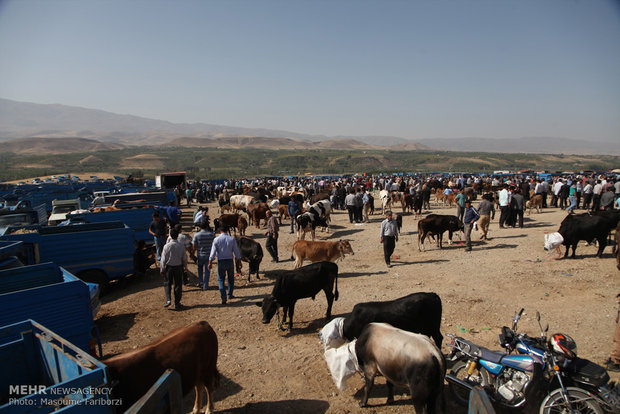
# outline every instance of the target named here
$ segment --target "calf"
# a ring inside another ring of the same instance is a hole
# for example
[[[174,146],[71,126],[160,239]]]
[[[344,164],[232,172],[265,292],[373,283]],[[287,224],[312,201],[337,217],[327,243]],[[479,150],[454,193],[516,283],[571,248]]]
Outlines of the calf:
[[[531,213],[532,208],[535,208],[537,213],[540,214],[542,210],[542,196],[543,195],[539,194],[532,197],[527,201],[526,206],[528,209],[528,215],[532,214]]]
[[[419,218],[421,214],[423,207],[424,202],[422,194],[420,194],[416,193],[413,197],[413,210],[415,214],[415,218]]]
[[[288,210],[288,206],[286,205],[279,205],[278,208],[278,212],[279,224],[282,225],[282,219],[285,218],[285,219],[290,218],[290,216]]]
[[[346,254],[354,254],[351,246],[349,240],[329,241],[312,241],[298,240],[293,245],[291,258],[296,261],[295,268],[298,268],[302,266],[305,259],[314,262],[324,261],[333,262],[340,258],[344,258]]]
[[[219,384],[219,373],[217,369],[218,345],[217,337],[211,326],[206,321],[200,321],[174,330],[165,336],[148,345],[110,358],[102,361],[108,368],[110,383],[119,382],[112,389],[113,397],[121,402],[120,412],[123,412],[145,394],[149,389],[167,369],[173,369],[178,372],[181,378],[182,392],[185,396],[193,387],[196,393],[195,404],[192,412],[196,414],[201,410],[203,403],[203,388],[206,388],[206,413],[211,413],[213,409],[213,391]]]
[[[440,349],[443,338],[440,329],[442,314],[442,303],[440,298],[437,294],[429,292],[418,292],[394,300],[381,302],[368,302],[356,304],[351,313],[345,320],[343,326],[343,337],[350,341],[359,337],[364,327],[371,322],[384,322],[403,330],[426,335],[432,338]]]
[[[325,225],[329,232],[329,227],[328,225],[331,212],[331,204],[329,200],[322,200],[309,207],[305,213],[301,214],[296,217],[297,226],[298,240],[305,239],[305,232],[311,231],[313,240],[315,237],[315,230],[318,225]],[[323,218],[323,221],[319,220]]]
[[[245,236],[246,230],[248,226],[248,223],[244,216],[239,216],[237,225],[239,232],[241,236]]]
[[[446,370],[446,364],[439,348],[426,336],[401,330],[384,323],[372,323],[366,326],[355,345],[355,350],[360,368],[364,374],[364,394],[360,402],[361,407],[365,407],[377,373],[383,375],[386,379],[388,389],[387,404],[394,401],[394,385],[404,386],[408,388],[410,392],[415,412],[420,414],[425,413],[434,414],[443,391],[443,387]]]
[[[403,218],[402,214],[398,213],[396,216],[396,222],[399,234],[401,233],[402,223]]]
[[[382,205],[382,214],[385,215],[385,212],[391,208],[391,200],[390,193],[386,190],[381,190],[379,194],[379,197],[381,201]]]
[[[337,287],[338,266],[334,263],[328,262],[314,263],[291,271],[283,270],[268,272],[276,275],[276,280],[271,294],[265,297],[262,302],[255,304],[263,309],[262,324],[268,324],[280,306],[283,308],[283,318],[288,321],[288,331],[292,330],[294,309],[297,300],[310,297],[314,298],[319,291],[324,290],[328,304],[326,316],[327,321],[331,316],[331,310],[334,299],[338,300],[339,293]]]
[[[432,235],[437,236],[437,244],[440,249],[442,248],[443,234],[445,231],[449,231],[449,244],[452,244],[452,236],[455,231],[463,230],[463,225],[456,216],[450,215],[441,215],[431,214],[418,222],[418,247],[421,252],[424,248],[424,241],[427,236]]]
[[[259,267],[263,257],[263,252],[262,247],[259,243],[248,237],[236,237],[235,239],[241,255],[241,260],[249,263],[248,282],[250,281],[251,274],[255,273],[258,280],[259,278]],[[236,269],[239,274],[241,269]]]
[[[231,214],[222,214],[219,218],[214,220],[214,225],[216,229],[223,225],[224,225],[230,229],[232,228],[236,234],[237,227],[239,222],[240,215],[236,213]]]
[[[574,214],[568,214],[562,222],[558,231],[564,239],[562,244],[566,246],[565,259],[568,255],[569,249],[572,245],[572,253],[571,258],[575,258],[575,251],[579,241],[584,240],[590,243],[595,239],[598,241],[598,248],[597,257],[601,258],[604,249],[607,244],[607,236],[616,224],[612,218],[604,215],[590,215],[585,213],[580,215]]]
[[[391,200],[392,206],[393,206],[395,202],[400,202],[404,214],[406,208],[405,195],[403,192],[395,191],[394,190],[391,194]]]

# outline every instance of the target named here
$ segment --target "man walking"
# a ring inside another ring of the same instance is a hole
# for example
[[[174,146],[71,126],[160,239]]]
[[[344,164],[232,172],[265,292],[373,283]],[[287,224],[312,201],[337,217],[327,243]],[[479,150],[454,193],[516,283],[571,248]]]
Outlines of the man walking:
[[[206,216],[199,224],[200,230],[194,236],[192,242],[192,254],[196,256],[197,270],[198,274],[199,286],[203,291],[208,289],[208,287],[210,276],[210,270],[206,269],[214,238],[215,238],[214,234],[211,230]]]
[[[492,197],[493,196],[489,193],[482,195],[482,201],[480,202],[478,210],[480,217],[478,221],[478,226],[480,233],[480,240],[487,239],[489,225],[491,220],[494,219],[495,212],[495,208],[493,203],[491,201]]]
[[[500,212],[499,227],[503,229],[505,223],[509,217],[510,213],[510,194],[508,191],[508,186],[504,185],[503,189],[499,193],[499,200]]]
[[[214,239],[209,257],[208,268],[209,272],[212,268],[214,259],[217,255],[218,263],[218,284],[221,297],[221,302],[224,306],[227,302],[227,296],[229,300],[235,297],[233,295],[234,287],[234,268],[233,255],[236,260],[237,268],[241,271],[242,267],[241,256],[235,239],[228,234],[228,229],[225,225],[221,225],[219,229],[220,235]],[[226,292],[226,277],[228,277],[228,292]]]
[[[463,222],[463,219],[465,207],[465,203],[467,199],[467,197],[464,192],[463,190],[459,191],[457,189],[458,193],[456,196],[457,212],[457,217],[460,222]]]
[[[156,248],[156,256],[158,263],[161,259],[161,252],[165,244],[166,240],[167,227],[165,221],[161,220],[159,211],[155,211],[152,215],[153,219],[149,226],[149,233],[154,237],[154,241]]]
[[[472,251],[471,240],[471,234],[473,223],[477,221],[480,217],[480,216],[474,207],[472,207],[470,200],[466,200],[463,220],[465,237],[466,243],[466,247],[465,251]]]
[[[291,195],[291,198],[289,202],[287,207],[291,222],[290,223],[290,228],[291,226],[290,233],[293,234],[294,232],[294,226],[296,218],[300,211],[299,206],[295,200]]]
[[[174,310],[182,310],[181,300],[182,296],[182,281],[184,271],[187,271],[187,259],[185,246],[177,240],[179,235],[178,230],[173,228],[170,232],[171,241],[164,246],[161,257],[161,273],[164,278],[164,285],[166,300],[165,307],[169,307],[171,303],[171,284],[174,284]]]
[[[386,218],[381,224],[380,237],[380,241],[383,245],[385,262],[388,268],[392,267],[390,262],[390,258],[395,248],[395,244],[398,239],[398,229],[397,225],[396,220],[393,220],[392,211],[387,210],[386,213]]]
[[[267,232],[264,234],[267,236],[266,243],[266,248],[269,253],[272,257],[272,262],[278,263],[278,254],[277,243],[279,228],[278,222],[277,221],[270,210],[267,210],[266,214],[267,222]]]

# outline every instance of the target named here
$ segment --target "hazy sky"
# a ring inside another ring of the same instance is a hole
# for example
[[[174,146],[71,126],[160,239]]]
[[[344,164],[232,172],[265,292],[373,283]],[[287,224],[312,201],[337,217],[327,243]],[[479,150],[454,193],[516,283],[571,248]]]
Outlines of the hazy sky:
[[[281,0],[166,0],[0,0],[0,97],[35,103],[59,103],[182,123],[200,122],[241,127],[281,129],[303,133],[330,135],[392,135],[412,139],[467,136],[501,138],[544,136],[613,141],[620,140],[620,0]]]

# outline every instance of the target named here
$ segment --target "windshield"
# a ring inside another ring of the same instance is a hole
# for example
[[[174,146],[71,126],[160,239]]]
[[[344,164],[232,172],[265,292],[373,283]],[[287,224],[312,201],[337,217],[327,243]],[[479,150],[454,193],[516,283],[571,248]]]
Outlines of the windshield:
[[[0,227],[4,227],[14,225],[26,225],[31,224],[29,216],[25,214],[14,214],[16,215],[11,214],[11,215],[0,216]]]

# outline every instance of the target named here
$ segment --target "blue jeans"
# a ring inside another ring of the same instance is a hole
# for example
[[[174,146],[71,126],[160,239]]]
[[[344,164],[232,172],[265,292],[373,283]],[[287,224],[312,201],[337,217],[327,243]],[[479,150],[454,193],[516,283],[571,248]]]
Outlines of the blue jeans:
[[[220,293],[222,300],[226,300],[226,296],[231,297],[233,296],[234,284],[234,263],[232,259],[224,260],[220,260],[218,257],[218,284]],[[228,275],[228,292],[226,292],[226,275]]]
[[[197,262],[198,276],[199,286],[204,289],[208,287],[210,275],[210,271],[207,268],[209,257],[207,256],[198,256]],[[203,273],[204,275],[204,282],[203,279]]]
[[[154,240],[156,248],[156,254],[158,263],[161,259],[161,253],[166,241],[166,237],[154,237]]]
[[[576,196],[572,195],[574,196],[569,196],[570,205],[567,210],[572,213],[577,206],[577,200]]]

